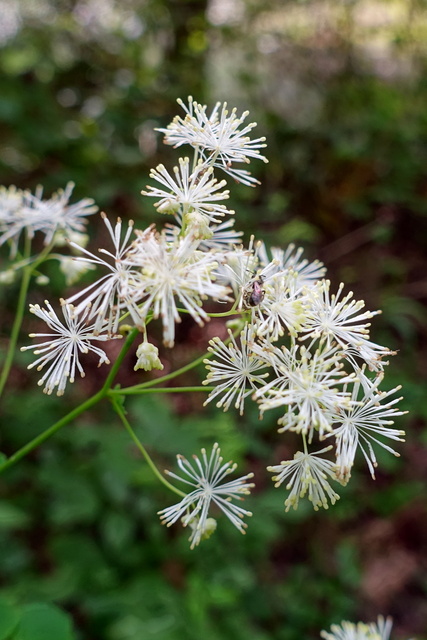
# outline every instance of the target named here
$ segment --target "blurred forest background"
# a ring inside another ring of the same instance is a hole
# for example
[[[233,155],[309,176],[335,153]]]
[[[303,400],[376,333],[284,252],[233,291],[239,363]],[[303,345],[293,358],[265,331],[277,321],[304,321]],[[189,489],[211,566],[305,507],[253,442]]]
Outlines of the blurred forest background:
[[[0,183],[31,189],[42,183],[47,196],[71,180],[76,183],[74,198],[91,197],[112,217],[133,218],[141,228],[158,219],[150,200],[141,196],[151,166],[176,162],[176,151],[163,145],[155,127],[165,126],[179,110],[175,99],[190,96],[211,106],[219,99],[251,113],[249,121],[258,121],[257,135],[267,136],[269,164],[253,163],[252,170],[263,184],[254,190],[238,185],[231,187],[237,228],[284,247],[291,241],[305,248],[307,256],[323,260],[335,285],[342,281],[372,308],[384,311],[374,322],[373,340],[399,350],[386,372],[386,386],[404,385],[402,408],[411,411],[396,425],[408,431],[401,458],[380,454],[377,481],[372,481],[362,459],[337,505],[325,512],[314,512],[309,505],[285,515],[283,492],[274,489],[265,467],[292,452],[292,441],[277,437],[272,420],[258,421],[255,408],[243,417],[203,406],[201,394],[130,401],[127,406],[141,438],[164,467],[172,468],[177,451],[187,456],[218,439],[225,455],[256,474],[257,492],[246,504],[255,512],[244,538],[223,520],[215,536],[190,552],[185,530],[161,528],[156,512],[171,501],[149,472],[108,407],[86,414],[0,478],[0,607],[11,599],[19,605],[36,602],[55,603],[70,615],[80,640],[313,640],[332,623],[343,619],[373,621],[380,612],[395,619],[393,638],[427,638],[427,395],[426,391],[427,203],[427,1],[415,0],[0,0]],[[0,448],[10,454],[100,387],[96,374],[76,383],[62,399],[45,397],[36,385],[37,374],[25,370],[31,356],[19,353],[3,406]],[[186,363],[219,329],[213,321],[205,331],[183,322],[175,350],[161,354],[173,368]],[[52,265],[48,288],[33,286],[32,303],[64,296],[65,281]],[[1,293],[2,350],[10,330],[19,283]],[[103,231],[92,216],[89,227],[96,247]],[[181,382],[196,385],[203,375],[202,369]]]

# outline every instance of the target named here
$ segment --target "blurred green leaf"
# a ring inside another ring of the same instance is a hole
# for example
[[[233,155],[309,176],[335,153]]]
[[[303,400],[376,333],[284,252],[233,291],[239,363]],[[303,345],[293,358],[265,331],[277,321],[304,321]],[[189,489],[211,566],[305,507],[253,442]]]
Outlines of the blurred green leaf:
[[[27,514],[21,509],[9,502],[4,501],[0,501],[0,529],[16,529],[25,528],[29,522],[29,518]]]
[[[71,620],[69,616],[55,606],[41,603],[42,604],[32,604],[22,607],[20,620],[18,628],[12,640],[45,640],[49,639],[62,640],[75,640],[76,636],[73,632]]]
[[[7,640],[15,628],[19,620],[19,612],[15,605],[13,605],[4,600],[5,599],[0,598],[0,640]]]

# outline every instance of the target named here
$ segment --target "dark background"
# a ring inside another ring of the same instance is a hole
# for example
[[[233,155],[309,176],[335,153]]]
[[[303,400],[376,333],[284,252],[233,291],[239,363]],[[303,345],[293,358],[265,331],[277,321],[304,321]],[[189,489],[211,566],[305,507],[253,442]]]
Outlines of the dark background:
[[[361,460],[339,502],[327,512],[313,512],[309,504],[285,515],[283,493],[273,488],[265,467],[291,454],[293,442],[277,435],[272,420],[258,421],[255,408],[241,418],[233,411],[223,414],[214,408],[203,409],[200,394],[134,400],[127,405],[134,426],[162,467],[172,467],[176,453],[190,454],[218,439],[225,455],[256,474],[257,491],[247,504],[255,512],[245,538],[221,519],[217,534],[190,553],[186,531],[162,528],[155,513],[171,501],[151,475],[107,406],[85,415],[0,478],[0,595],[21,603],[36,601],[54,602],[71,614],[79,638],[86,640],[199,640],[315,640],[321,629],[344,619],[372,621],[381,613],[395,618],[394,638],[427,638],[426,374],[427,114],[427,4],[424,0],[270,1],[252,0],[168,1],[156,0],[4,1],[0,3],[0,183],[31,189],[42,183],[46,195],[74,180],[75,198],[92,197],[111,217],[133,218],[140,228],[159,220],[150,199],[141,197],[151,166],[176,162],[177,152],[163,145],[155,127],[166,126],[179,109],[175,98],[191,96],[212,107],[218,99],[249,112],[258,125],[255,134],[267,136],[269,164],[251,164],[262,187],[232,186],[232,206],[236,211],[236,228],[284,247],[291,241],[305,248],[307,256],[323,260],[336,287],[341,280],[373,309],[383,309],[372,330],[373,340],[399,351],[386,372],[384,387],[403,385],[405,415],[395,425],[408,431],[400,460],[379,452],[380,464],[375,484]],[[69,390],[64,398],[45,398],[36,384],[36,373],[26,371],[30,356],[19,353],[9,384],[2,420],[1,449],[10,454],[100,387],[97,370]],[[205,347],[207,338],[222,330],[213,321],[205,331],[184,322],[174,351],[161,354],[168,368],[180,366]],[[16,303],[18,282],[0,293],[2,342],[5,346]],[[49,264],[50,286],[31,291],[32,303],[64,296],[64,279]],[[90,226],[95,248],[103,231],[92,216]],[[185,377],[181,384],[199,384],[203,370]],[[130,385],[132,362],[121,379]]]

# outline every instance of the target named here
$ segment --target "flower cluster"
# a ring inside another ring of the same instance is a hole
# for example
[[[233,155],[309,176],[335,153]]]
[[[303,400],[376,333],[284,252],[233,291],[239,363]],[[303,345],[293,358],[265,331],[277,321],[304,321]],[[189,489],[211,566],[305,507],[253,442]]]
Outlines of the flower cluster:
[[[65,189],[53,194],[51,198],[45,200],[42,196],[42,189],[38,188],[35,194],[17,189],[13,186],[7,189],[3,187],[0,188],[0,246],[6,243],[10,244],[11,258],[16,255],[21,234],[25,231],[30,239],[38,232],[45,234],[44,243],[47,245],[54,241],[59,244],[63,238],[76,238],[82,243],[87,222],[86,217],[96,212],[98,208],[92,199],[85,199],[73,204],[68,203],[75,185],[70,181]]]
[[[265,145],[264,138],[251,139],[250,134],[256,123],[244,124],[247,116],[218,103],[209,115],[205,107],[189,98],[188,104],[178,101],[185,113],[161,130],[165,143],[177,147],[188,145],[194,150],[193,161],[184,155],[170,173],[161,163],[149,173],[154,185],[148,185],[142,195],[155,198],[154,208],[172,218],[161,231],[153,225],[141,230],[118,219],[114,224],[102,213],[111,245],[92,253],[75,233],[83,234],[86,216],[96,210],[90,199],[68,206],[72,185],[48,200],[12,188],[0,191],[0,244],[8,242],[14,255],[23,228],[31,239],[36,231],[43,231],[47,244],[60,232],[68,236],[74,262],[73,277],[85,269],[102,269],[99,278],[61,303],[66,324],[62,324],[48,301],[45,310],[34,304],[30,311],[45,321],[52,332],[33,335],[43,340],[33,347],[39,358],[29,367],[48,368],[40,381],[46,393],[63,393],[67,382],[73,382],[76,372],[85,375],[79,357],[90,350],[99,356],[99,363],[108,362],[107,355],[92,343],[118,337],[122,320],[131,321],[145,336],[138,349],[135,370],[163,369],[158,349],[147,341],[147,324],[160,319],[165,347],[174,346],[176,325],[186,313],[201,327],[211,318],[206,301],[222,302],[223,317],[237,316],[226,340],[215,337],[210,342],[205,383],[210,389],[205,404],[214,402],[225,411],[234,406],[243,415],[248,400],[257,404],[262,418],[272,410],[279,411],[278,433],[294,432],[301,437],[301,446],[291,460],[275,461],[269,468],[276,486],[284,485],[289,493],[284,507],[295,507],[306,496],[315,509],[333,504],[339,497],[332,483],[347,484],[358,449],[362,453],[373,478],[377,464],[376,446],[398,455],[387,441],[402,441],[403,431],[392,427],[394,419],[404,413],[397,408],[399,387],[386,391],[380,390],[387,359],[395,352],[370,340],[370,321],[379,311],[370,311],[340,284],[336,289],[326,277],[326,268],[318,261],[309,262],[295,246],[270,249],[252,237],[246,247],[241,244],[241,232],[233,230],[235,212],[226,206],[229,195],[226,177],[252,187],[258,182],[245,168],[253,159],[267,160],[259,152]],[[213,502],[242,533],[244,528],[241,518],[250,513],[231,504],[231,500],[249,492],[248,476],[223,484],[219,482],[235,468],[229,464],[223,464],[216,444],[209,458],[204,450],[193,466],[181,455],[177,462],[192,489],[179,504],[161,511],[162,521],[168,525],[180,519],[192,528],[191,543],[194,547],[214,527],[207,514]]]

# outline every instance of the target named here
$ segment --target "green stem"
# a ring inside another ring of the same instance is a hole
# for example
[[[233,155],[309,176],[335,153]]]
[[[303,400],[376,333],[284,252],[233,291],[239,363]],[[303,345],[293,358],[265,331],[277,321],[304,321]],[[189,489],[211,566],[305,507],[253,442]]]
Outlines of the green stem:
[[[119,400],[110,394],[111,401],[116,412],[120,418],[125,428],[141,453],[152,471],[162,484],[181,497],[185,497],[186,494],[175,487],[165,479],[156,466],[145,448],[135,433],[126,417],[122,406],[121,405]]]
[[[132,328],[127,337],[120,353],[113,365],[111,369],[101,390],[105,395],[110,388],[119,369],[126,355],[139,332],[138,328]]]
[[[0,378],[0,396],[2,395],[12,364],[23,318],[28,288],[33,270],[33,266],[31,265],[24,268],[18,299],[18,302],[15,316],[5,360]],[[27,234],[25,242],[25,257],[28,258],[31,250],[31,241]]]
[[[128,394],[137,393],[141,390],[150,388],[168,381],[196,367],[200,364],[206,359],[211,357],[215,354],[208,352],[186,365],[175,371],[155,379],[140,384],[125,388],[120,390],[122,394]]]
[[[13,465],[28,454],[53,435],[60,429],[77,417],[82,413],[102,400],[108,393],[120,366],[130,347],[138,333],[138,329],[133,329],[129,334],[116,361],[114,363],[101,390],[96,393],[53,425],[44,431],[12,455],[2,464],[0,464],[0,473]]]
[[[139,395],[151,393],[170,393],[203,392],[208,392],[212,391],[217,387],[211,386],[190,386],[186,387],[172,387],[150,388],[142,389],[133,387],[122,389],[123,388],[113,389],[108,393],[111,397],[115,395]]]
[[[140,384],[125,388],[120,389],[121,394],[138,394],[141,390],[148,389],[168,381],[196,367],[201,364],[207,359],[213,358],[212,357],[217,354],[213,351],[208,351],[188,364],[180,368],[175,371],[155,379]],[[240,327],[232,333],[234,338],[241,332],[241,327]],[[228,344],[231,340],[229,336],[224,342],[224,344]]]
[[[47,247],[45,247],[36,260],[24,267],[23,271],[16,312],[12,329],[8,348],[0,379],[0,397],[1,397],[10,372],[22,323],[24,315],[27,294],[31,278],[37,267],[48,257],[54,243],[50,243]],[[31,252],[31,239],[27,234],[25,238],[24,260],[28,260]]]
[[[73,410],[53,425],[44,431],[8,458],[4,463],[0,465],[0,473],[6,470],[28,454],[53,435],[60,429],[88,409],[94,405],[106,395],[101,390],[78,407]]]

